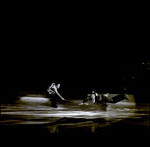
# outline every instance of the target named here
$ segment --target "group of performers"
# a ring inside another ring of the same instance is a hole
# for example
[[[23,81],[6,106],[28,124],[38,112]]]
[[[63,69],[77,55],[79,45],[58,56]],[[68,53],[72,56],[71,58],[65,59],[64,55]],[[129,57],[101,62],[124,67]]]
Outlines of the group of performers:
[[[93,104],[96,103],[107,103],[105,102],[112,103],[116,103],[124,99],[129,100],[129,99],[128,95],[124,94],[120,94],[114,97],[110,97],[109,93],[103,94],[101,94],[101,95],[97,93],[93,90],[92,90],[91,94],[87,94],[87,97],[83,100],[83,104],[90,100],[91,100]],[[61,100],[62,101],[67,101],[59,94],[58,90],[60,87],[60,83],[56,84],[57,83],[52,83],[51,86],[48,87],[47,91],[50,96],[51,100],[51,106],[54,107],[58,107],[57,104],[57,102]]]

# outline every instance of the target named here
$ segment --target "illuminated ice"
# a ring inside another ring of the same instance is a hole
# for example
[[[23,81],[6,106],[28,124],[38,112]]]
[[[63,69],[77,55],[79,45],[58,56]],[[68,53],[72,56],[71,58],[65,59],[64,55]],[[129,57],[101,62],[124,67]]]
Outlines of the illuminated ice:
[[[21,97],[21,101],[26,102],[31,102],[42,103],[46,103],[50,100],[48,98],[40,97]]]

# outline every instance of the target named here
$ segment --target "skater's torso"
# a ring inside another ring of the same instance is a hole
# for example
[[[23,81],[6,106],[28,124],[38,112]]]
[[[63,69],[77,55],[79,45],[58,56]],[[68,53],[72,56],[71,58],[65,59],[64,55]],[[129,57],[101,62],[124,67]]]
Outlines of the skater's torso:
[[[97,93],[94,93],[86,95],[91,98],[89,99],[92,100],[92,103],[97,103],[97,102],[99,99],[99,95]]]
[[[56,87],[54,83],[47,89],[47,90],[50,95],[55,95],[56,93],[57,88]]]

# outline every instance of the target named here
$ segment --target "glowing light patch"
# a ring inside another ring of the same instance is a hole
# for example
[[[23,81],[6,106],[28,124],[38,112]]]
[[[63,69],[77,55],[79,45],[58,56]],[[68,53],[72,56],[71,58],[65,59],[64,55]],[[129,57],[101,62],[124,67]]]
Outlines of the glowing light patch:
[[[21,97],[21,99],[20,97],[21,101],[26,102],[32,102],[41,103],[45,103],[49,102],[49,99],[48,98],[38,97]]]

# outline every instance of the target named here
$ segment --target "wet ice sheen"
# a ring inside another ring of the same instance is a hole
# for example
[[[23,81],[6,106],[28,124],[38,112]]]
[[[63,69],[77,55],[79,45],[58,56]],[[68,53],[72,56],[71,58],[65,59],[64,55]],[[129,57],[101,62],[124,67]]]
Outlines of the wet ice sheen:
[[[78,105],[83,101],[81,100],[74,100],[70,101],[73,103],[59,104],[58,103],[58,108],[54,108],[49,105],[49,99],[47,98],[38,97],[36,98],[27,97],[23,97],[19,100],[15,102],[17,103],[13,104],[2,104],[1,110],[1,114],[4,115],[9,115],[30,116],[49,117],[61,117],[59,118],[65,117],[84,118],[96,118],[100,117],[107,118],[120,118],[120,116],[123,118],[135,115],[136,110],[135,107],[135,103],[133,102],[120,102],[116,104],[110,104],[104,105],[100,104],[86,105]]]
[[[135,102],[131,102],[123,101],[113,104],[109,103],[105,105],[101,104],[94,104],[88,103],[88,105],[80,105],[82,102],[82,100],[70,100],[70,102],[64,103],[58,103],[58,108],[54,108],[50,106],[49,100],[48,98],[38,97],[22,97],[22,98],[18,100],[13,104],[1,104],[1,124],[6,125],[12,126],[25,125],[44,125],[44,128],[48,129],[50,133],[61,133],[66,132],[66,129],[73,128],[86,128],[93,133],[100,131],[102,127],[108,126],[112,123],[120,121],[126,118],[140,118],[147,114],[144,112],[149,112],[148,109],[150,107],[136,107]],[[82,131],[85,132],[85,130]]]

